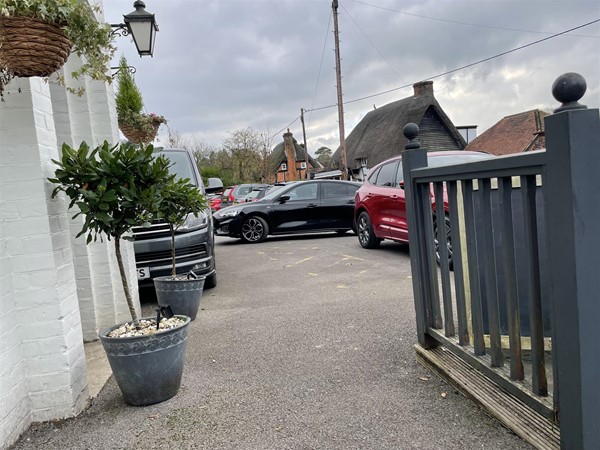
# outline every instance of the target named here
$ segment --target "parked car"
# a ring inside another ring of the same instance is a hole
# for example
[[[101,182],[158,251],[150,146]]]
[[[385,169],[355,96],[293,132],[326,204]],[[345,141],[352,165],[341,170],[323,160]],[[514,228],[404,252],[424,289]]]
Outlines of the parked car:
[[[244,199],[242,203],[260,201],[273,186],[266,186],[268,187],[260,188],[254,188]]]
[[[260,184],[242,184],[234,186],[229,193],[229,197],[230,203],[234,205],[240,203],[242,203],[246,196],[253,190],[257,188],[266,188],[270,186],[267,184]]]
[[[231,199],[230,198],[230,194],[233,189],[236,186],[232,186],[227,188],[226,188],[221,195],[221,208],[228,207],[226,206],[230,206],[233,204]]]
[[[364,248],[370,249],[378,247],[382,240],[388,239],[400,242],[408,242],[408,230],[402,166],[402,154],[377,165],[371,169],[367,178],[361,188],[356,192],[355,211],[355,221],[359,243]],[[433,167],[470,162],[494,157],[486,153],[467,151],[440,151],[428,153],[428,166]],[[447,217],[444,224],[449,230],[449,221]],[[448,248],[451,256],[451,242],[447,242]],[[432,209],[436,206],[432,204]]]
[[[192,270],[198,275],[206,277],[204,288],[216,287],[217,279],[214,246],[214,239],[212,215],[210,210],[205,210],[199,217],[190,214],[184,224],[177,230],[175,239],[176,265],[178,273],[186,273]],[[168,224],[161,222],[156,222],[147,227],[137,227],[133,228],[134,240],[134,249],[139,287],[153,286],[153,278],[170,275],[172,270],[171,241],[171,236]],[[221,180],[217,178],[209,178],[208,187],[205,188],[200,174],[191,151],[180,149],[161,149],[158,153],[167,157],[173,164],[170,170],[174,171],[180,178],[189,178],[192,183],[196,185],[202,194],[222,190],[223,186]]]
[[[214,214],[215,228],[217,234],[241,239],[246,242],[255,243],[264,241],[268,235],[305,233],[331,231],[342,234],[353,229],[354,197],[361,184],[356,182],[324,180],[301,181],[283,187],[266,194],[261,201],[241,204],[222,209]]]
[[[215,194],[207,194],[207,195],[209,202],[209,206],[212,212],[217,211],[221,208],[222,200],[221,198],[222,194],[217,193]]]

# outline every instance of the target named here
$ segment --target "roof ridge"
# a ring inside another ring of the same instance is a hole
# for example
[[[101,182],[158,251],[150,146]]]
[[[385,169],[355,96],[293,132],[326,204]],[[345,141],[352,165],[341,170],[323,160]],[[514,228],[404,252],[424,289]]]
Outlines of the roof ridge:
[[[544,111],[538,108],[534,109],[509,115],[505,116],[504,115],[503,119],[509,118],[521,115],[525,115],[533,112],[534,113],[539,111],[544,112]]]

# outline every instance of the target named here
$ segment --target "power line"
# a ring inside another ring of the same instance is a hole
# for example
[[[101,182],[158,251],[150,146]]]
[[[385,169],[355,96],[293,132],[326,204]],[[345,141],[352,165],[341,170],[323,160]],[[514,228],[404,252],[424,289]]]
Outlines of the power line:
[[[280,130],[273,134],[271,136],[269,140],[271,140],[276,136],[287,129],[292,125],[299,119],[300,119],[300,116],[297,117],[287,125]]]
[[[551,35],[554,33],[546,32],[502,27],[492,26],[465,22],[448,19],[439,18],[402,11],[371,4],[357,0],[351,0],[355,3],[383,10],[418,18],[435,21],[467,26],[500,30],[507,31],[513,31],[529,33]],[[573,35],[571,36],[598,38],[600,36],[590,35]]]
[[[345,11],[348,16],[359,30],[371,45],[377,52],[385,62],[397,76],[401,81],[401,77],[400,75],[379,50],[363,30],[360,26],[343,5],[341,5],[342,9]]]
[[[584,24],[552,35],[515,48],[477,61],[439,74],[425,78],[419,81],[432,80],[453,73],[460,71],[491,60],[523,49],[557,37],[578,29],[600,22],[600,18]],[[382,95],[389,93],[412,86],[415,83],[411,83],[398,87],[374,94],[344,102],[344,104],[352,103]],[[315,108],[312,111],[316,111],[338,106],[336,105],[330,105],[321,107]]]
[[[321,71],[323,63],[326,47],[330,30],[332,17],[332,12],[330,11],[328,23],[327,30],[324,41],[321,58],[314,91],[313,96],[311,103],[311,108],[313,107],[319,83]],[[310,124],[311,115],[309,113],[308,122]],[[307,111],[311,111],[310,109]]]

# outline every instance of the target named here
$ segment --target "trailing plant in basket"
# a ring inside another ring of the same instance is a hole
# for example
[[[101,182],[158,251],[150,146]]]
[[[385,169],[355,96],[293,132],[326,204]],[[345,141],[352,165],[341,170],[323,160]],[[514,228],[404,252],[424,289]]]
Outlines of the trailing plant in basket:
[[[125,57],[121,55],[117,77],[117,87],[115,101],[119,125],[123,129],[123,125],[132,127],[142,131],[149,135],[155,135],[157,128],[163,123],[167,123],[167,120],[162,116],[154,113],[146,114],[142,113],[144,105],[141,92],[137,86],[131,73],[128,69],[128,64]]]
[[[81,230],[77,236],[87,235],[86,244],[106,236],[115,240],[115,251],[124,291],[133,321],[137,323],[139,319],[135,310],[122,258],[120,245],[121,239],[132,240],[128,234],[133,226],[154,220],[157,216],[164,186],[171,182],[173,176],[169,173],[169,161],[163,156],[155,156],[153,146],[139,147],[126,143],[112,147],[105,141],[103,145],[92,150],[83,142],[78,150],[64,144],[62,148],[62,157],[60,161],[52,160],[58,167],[55,172],[55,177],[48,180],[58,185],[52,192],[53,199],[61,191],[66,193],[71,200],[68,208],[78,206],[80,212],[76,213],[73,218],[83,214],[84,222]]]
[[[176,278],[176,272],[175,234],[180,227],[185,226],[192,228],[202,224],[203,221],[210,220],[208,215],[204,212],[208,209],[208,202],[205,196],[201,194],[198,188],[191,183],[189,179],[181,179],[173,175],[169,181],[163,188],[161,201],[158,207],[158,214],[159,218],[169,224],[171,236],[172,268],[171,277]]]
[[[71,51],[82,58],[82,65],[70,74],[76,79],[86,75],[93,79],[110,83],[112,79],[107,70],[116,49],[113,43],[110,25],[96,21],[94,13],[100,11],[100,5],[89,5],[85,2],[77,0],[0,0],[0,18],[6,18],[25,17],[59,25],[72,45]],[[3,32],[0,28],[0,91],[15,75],[11,69],[2,61],[2,38]],[[58,82],[71,92],[82,96],[84,88],[74,88],[66,86],[64,77],[58,74]]]

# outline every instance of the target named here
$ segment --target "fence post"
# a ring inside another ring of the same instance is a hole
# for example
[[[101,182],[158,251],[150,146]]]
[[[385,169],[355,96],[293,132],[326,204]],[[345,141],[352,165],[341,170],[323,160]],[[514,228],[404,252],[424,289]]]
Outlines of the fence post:
[[[577,102],[586,91],[586,80],[579,74],[567,73],[556,79],[551,92],[563,105],[545,118],[547,158],[545,189],[551,287],[550,291],[553,308],[553,355],[555,367],[555,379],[561,434],[561,449],[596,450],[600,442],[600,390],[598,386],[600,370],[600,354],[597,331],[600,324],[600,191],[600,122],[598,109],[589,109]]]
[[[423,215],[419,213],[419,204],[416,186],[411,177],[411,170],[427,166],[427,151],[421,148],[419,142],[416,138],[419,131],[418,125],[410,123],[403,127],[403,135],[408,139],[402,159],[406,210],[408,227],[410,251],[411,270],[416,317],[416,323],[418,342],[423,348],[428,349],[436,347],[438,343],[426,332],[433,324],[431,296],[428,286],[428,271],[426,251],[426,245],[422,236],[424,228]]]

